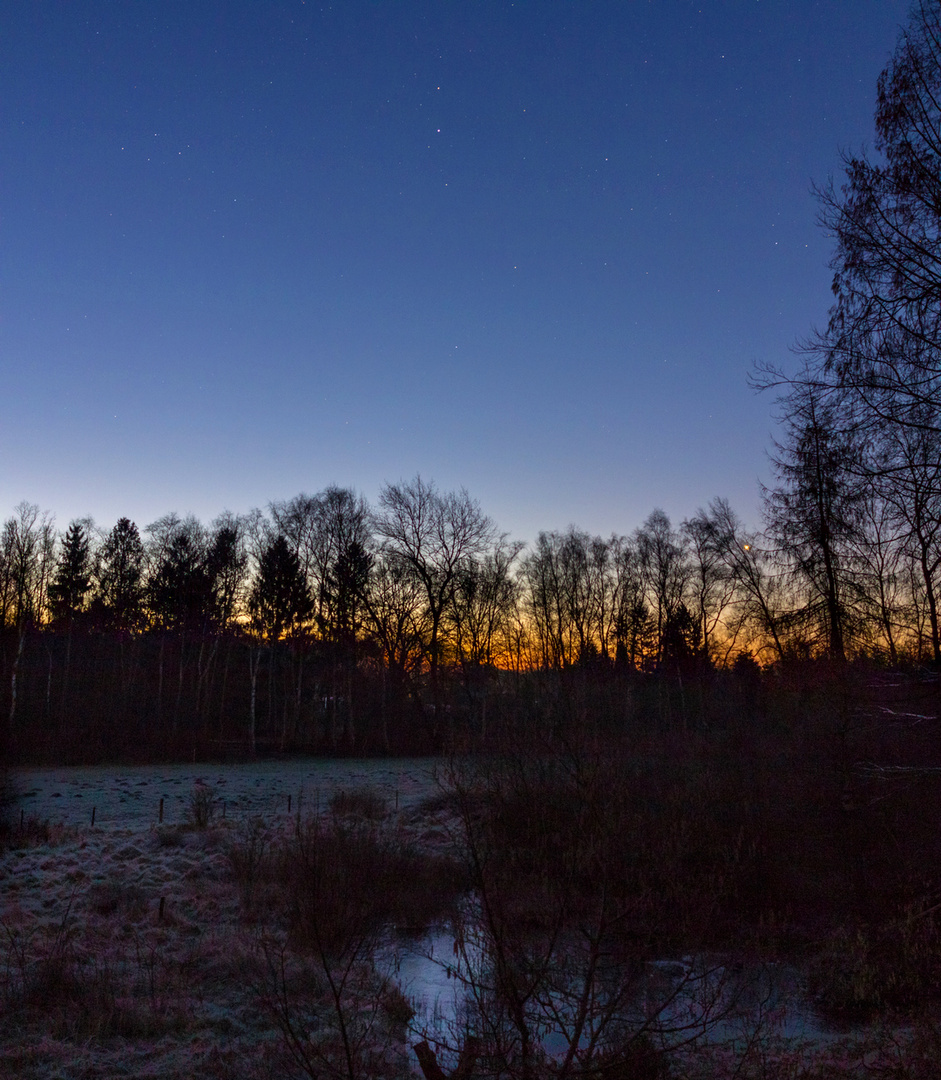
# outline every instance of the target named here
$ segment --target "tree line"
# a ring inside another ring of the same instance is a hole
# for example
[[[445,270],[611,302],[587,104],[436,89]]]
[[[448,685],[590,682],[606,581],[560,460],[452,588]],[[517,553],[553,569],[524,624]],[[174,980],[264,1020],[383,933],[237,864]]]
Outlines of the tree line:
[[[813,504],[798,477],[784,472],[781,486],[768,493],[768,531],[750,533],[721,498],[675,527],[660,509],[629,535],[594,536],[575,528],[541,533],[529,548],[505,536],[466,491],[444,492],[423,478],[383,486],[375,508],[349,488],[331,487],[239,516],[227,512],[209,524],[171,513],[141,529],[127,518],[101,530],[89,519],[75,520],[61,533],[37,506],[22,502],[0,529],[0,672],[7,743],[15,754],[101,754],[151,749],[219,748],[349,751],[438,748],[457,731],[480,741],[509,714],[571,715],[581,709],[624,719],[646,694],[662,715],[686,715],[693,690],[724,674],[835,654],[825,566],[814,559]],[[855,578],[852,634],[842,618],[843,655],[895,662],[934,659],[937,628],[930,615],[941,537],[929,537],[929,559],[899,530],[890,549],[884,530],[831,535],[839,567],[865,564],[870,575]]]

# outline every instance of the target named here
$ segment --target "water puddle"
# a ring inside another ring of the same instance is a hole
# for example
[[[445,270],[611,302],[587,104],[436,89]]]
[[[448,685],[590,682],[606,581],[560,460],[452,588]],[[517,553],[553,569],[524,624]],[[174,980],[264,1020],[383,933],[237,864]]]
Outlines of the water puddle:
[[[822,1047],[845,1037],[847,1032],[833,1030],[821,1020],[805,997],[799,971],[787,964],[726,965],[720,957],[686,957],[649,962],[633,975],[631,999],[620,1006],[622,1031],[629,1032],[646,1029],[655,1045],[675,1050],[688,1046],[743,1047],[756,1037],[794,1045]],[[385,950],[380,962],[393,974],[416,1010],[410,1041],[426,1038],[433,1046],[453,1046],[474,1005],[469,975],[480,985],[488,981],[483,952],[456,937],[452,928],[437,927],[418,939],[399,938]],[[550,994],[541,1002],[532,1025],[542,1049],[558,1061],[570,1049],[565,1027],[571,1032],[569,1002]],[[456,1065],[454,1054],[441,1049],[438,1062],[448,1071]],[[602,991],[596,1004],[599,1012],[606,1006]],[[553,1011],[559,1021],[554,1024],[545,1020]],[[581,1036],[580,1049],[587,1047],[588,1034]]]

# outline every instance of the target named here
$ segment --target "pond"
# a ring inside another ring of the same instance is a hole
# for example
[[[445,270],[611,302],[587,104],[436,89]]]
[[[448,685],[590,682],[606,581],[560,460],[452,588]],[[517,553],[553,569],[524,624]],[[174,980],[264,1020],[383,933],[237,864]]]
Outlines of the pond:
[[[800,1047],[817,1053],[849,1036],[863,1034],[862,1030],[838,1031],[822,1021],[806,998],[798,969],[786,964],[727,965],[720,956],[683,957],[649,962],[633,975],[634,997],[621,1008],[627,1032],[647,1028],[654,1044],[674,1049],[696,1047],[695,1053],[722,1047],[738,1052],[756,1037],[783,1050]],[[453,927],[439,926],[417,940],[400,939],[383,953],[380,961],[393,973],[416,1009],[412,1038],[427,1038],[432,1045],[453,1046],[473,1002],[468,975],[483,983],[489,982],[481,948],[467,944],[466,934],[458,937]],[[559,1061],[569,1049],[564,1027],[571,1029],[571,1003],[577,995],[562,996],[549,991],[533,1009],[533,1029],[545,1053]],[[444,1049],[438,1056],[446,1070],[455,1067],[457,1055]],[[597,1012],[602,1013],[606,1003],[599,998]],[[578,1044],[584,1050],[588,1036],[584,1034]]]

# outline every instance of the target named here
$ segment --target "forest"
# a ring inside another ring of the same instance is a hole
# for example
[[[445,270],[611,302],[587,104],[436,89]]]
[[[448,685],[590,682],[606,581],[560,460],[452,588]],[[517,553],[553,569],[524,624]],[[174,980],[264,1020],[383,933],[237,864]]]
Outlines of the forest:
[[[67,760],[294,751],[336,753],[439,752],[452,741],[484,745],[497,727],[525,716],[549,726],[588,717],[613,728],[647,716],[661,725],[707,726],[726,688],[759,685],[785,673],[845,665],[933,667],[940,656],[937,593],[941,563],[941,457],[929,431],[883,426],[884,438],[860,454],[814,394],[800,387],[807,408],[791,413],[788,443],[778,448],[777,487],[766,492],[764,532],[747,531],[727,502],[719,498],[676,526],[657,509],[631,535],[592,536],[577,529],[541,533],[529,548],[504,536],[467,491],[443,492],[422,478],[383,487],[376,508],[348,488],[331,487],[240,516],[225,513],[209,525],[170,513],[142,529],[124,517],[108,530],[81,519],[58,532],[50,515],[25,502],[4,522],[0,536],[0,670],[7,743],[13,760]]]

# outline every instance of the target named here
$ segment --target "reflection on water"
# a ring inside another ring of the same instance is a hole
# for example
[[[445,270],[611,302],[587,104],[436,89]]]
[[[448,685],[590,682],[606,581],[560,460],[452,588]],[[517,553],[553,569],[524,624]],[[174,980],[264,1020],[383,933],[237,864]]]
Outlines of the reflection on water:
[[[743,1045],[757,1036],[820,1047],[843,1036],[824,1025],[804,996],[799,971],[787,964],[726,965],[720,957],[685,957],[675,960],[659,960],[642,965],[634,977],[630,1007],[623,1010],[620,1025],[625,1034],[645,1029],[658,1045],[671,1049],[691,1045]],[[473,1001],[468,975],[479,985],[487,983],[484,955],[479,946],[457,938],[453,929],[439,926],[418,939],[398,939],[384,951],[383,963],[393,972],[417,1012],[412,1024],[412,1042],[422,1037],[439,1046],[454,1046],[456,1035],[468,1021]],[[543,1002],[533,1026],[543,1051],[559,1059],[569,1050],[564,1001],[550,994]],[[446,1070],[457,1064],[453,1054],[442,1051],[438,1060]],[[546,1023],[544,1018],[555,1011],[560,1018],[558,1026]],[[586,1047],[587,1034],[583,1034],[579,1046]]]

